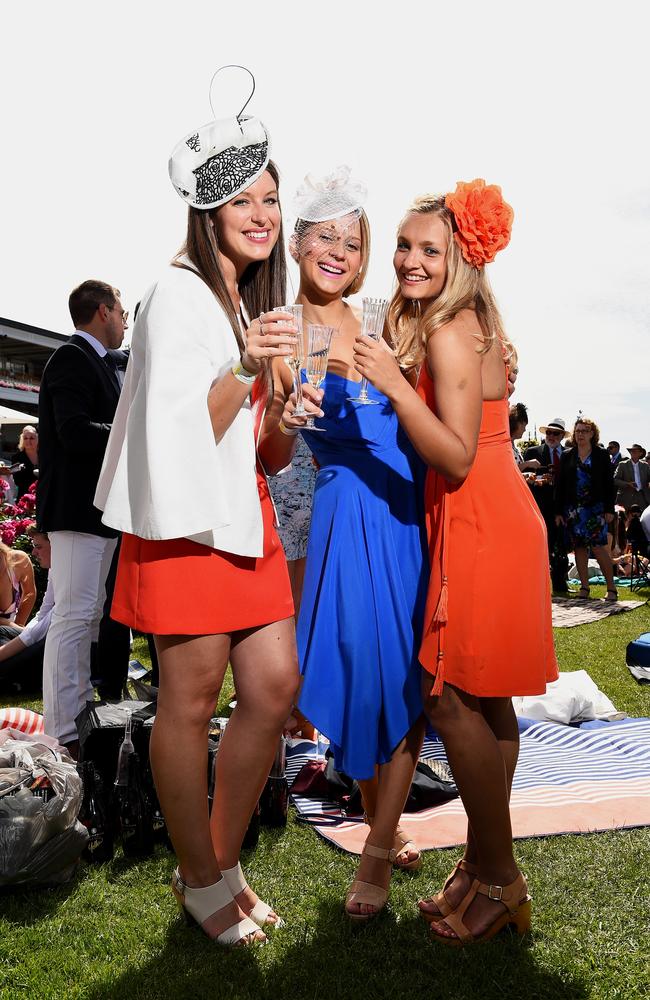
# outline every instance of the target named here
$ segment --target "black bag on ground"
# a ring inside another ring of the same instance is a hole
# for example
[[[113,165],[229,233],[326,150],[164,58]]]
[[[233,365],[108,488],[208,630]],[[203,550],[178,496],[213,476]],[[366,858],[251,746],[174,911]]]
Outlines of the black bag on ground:
[[[337,803],[348,816],[363,814],[363,804],[358,783],[342,772],[335,770],[333,757],[329,751],[325,761],[309,761],[303,766],[293,782],[290,791],[307,797],[324,798]],[[448,765],[443,762],[432,760],[420,760],[417,764],[413,780],[405,806],[404,812],[416,812],[445,802],[459,796]]]

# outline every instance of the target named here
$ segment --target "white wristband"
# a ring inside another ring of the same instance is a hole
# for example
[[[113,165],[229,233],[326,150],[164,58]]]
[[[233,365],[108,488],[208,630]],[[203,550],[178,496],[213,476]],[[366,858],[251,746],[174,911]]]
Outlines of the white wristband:
[[[250,387],[253,385],[257,378],[257,374],[248,372],[243,366],[242,362],[240,361],[234,365],[231,370],[234,377],[240,382]]]

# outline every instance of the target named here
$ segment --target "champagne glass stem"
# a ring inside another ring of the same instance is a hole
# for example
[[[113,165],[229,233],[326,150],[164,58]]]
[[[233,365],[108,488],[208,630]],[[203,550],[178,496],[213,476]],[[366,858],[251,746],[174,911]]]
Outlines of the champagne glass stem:
[[[301,374],[300,370],[297,370],[295,378],[296,400],[296,407],[294,411],[294,415],[303,416],[306,412],[304,405],[302,386]]]

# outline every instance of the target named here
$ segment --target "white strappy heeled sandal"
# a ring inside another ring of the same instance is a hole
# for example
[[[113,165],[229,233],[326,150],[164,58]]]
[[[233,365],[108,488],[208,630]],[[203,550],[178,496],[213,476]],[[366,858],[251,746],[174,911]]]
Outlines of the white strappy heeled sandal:
[[[279,929],[284,926],[284,922],[268,904],[259,899],[248,916],[260,927]],[[243,874],[240,863],[230,869],[223,869],[222,874],[232,894],[233,898],[247,888],[248,884]],[[271,915],[275,916],[276,920],[268,920]]]
[[[172,891],[188,923],[195,922],[200,925],[216,912],[233,901],[233,896],[225,877],[210,886],[195,888],[187,886],[183,881],[178,868],[176,868],[172,877]],[[248,917],[229,927],[215,938],[218,944],[230,947],[241,945],[250,945],[254,943],[265,944],[267,939],[259,940],[260,927]]]

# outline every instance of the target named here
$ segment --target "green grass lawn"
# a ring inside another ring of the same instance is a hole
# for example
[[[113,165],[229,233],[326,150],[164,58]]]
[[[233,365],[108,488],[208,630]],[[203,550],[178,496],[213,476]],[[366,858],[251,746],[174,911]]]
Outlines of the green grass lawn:
[[[287,924],[266,947],[226,952],[180,921],[169,887],[174,858],[162,848],[148,861],[133,863],[118,854],[111,864],[96,868],[82,865],[73,881],[63,888],[0,896],[0,997],[123,1000],[142,998],[276,998],[284,1000],[322,1000],[351,997],[430,1000],[564,1000],[586,998],[633,1000],[650,996],[648,930],[649,904],[650,836],[648,829],[517,841],[516,849],[533,894],[533,934],[523,941],[508,933],[488,945],[458,952],[428,942],[425,924],[415,915],[415,900],[440,886],[459,850],[427,851],[423,870],[418,875],[394,874],[390,905],[371,925],[352,926],[342,914],[342,898],[356,866],[353,858],[333,850],[292,816],[285,832],[263,832],[258,848],[243,859],[252,885],[283,914]],[[643,631],[650,631],[649,606],[594,624],[555,632],[562,670],[585,669],[618,707],[632,715],[650,715],[650,689],[637,685],[625,666],[625,645]],[[227,684],[220,702],[222,711],[232,692]]]

